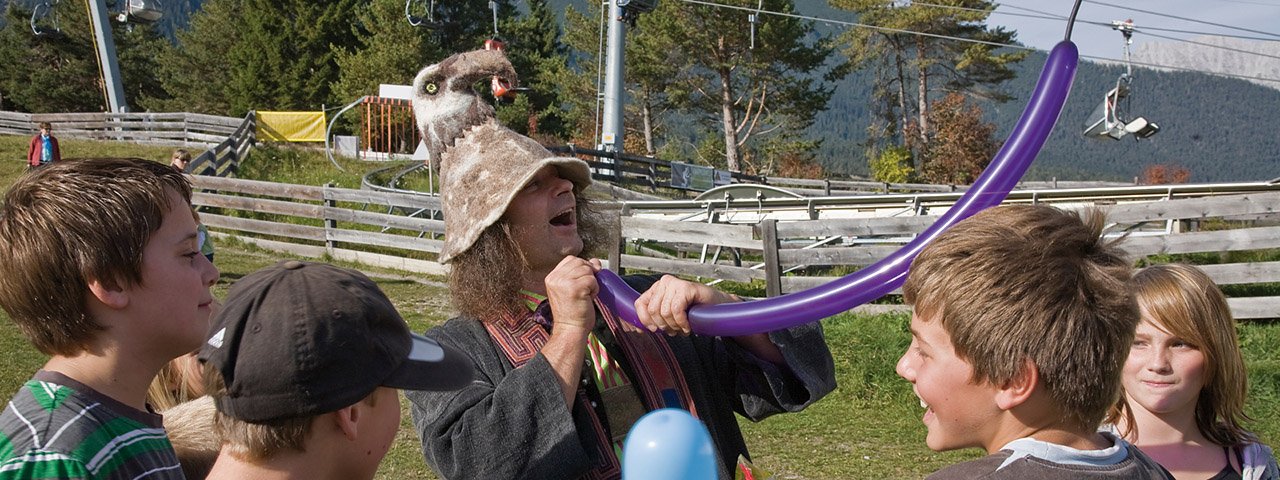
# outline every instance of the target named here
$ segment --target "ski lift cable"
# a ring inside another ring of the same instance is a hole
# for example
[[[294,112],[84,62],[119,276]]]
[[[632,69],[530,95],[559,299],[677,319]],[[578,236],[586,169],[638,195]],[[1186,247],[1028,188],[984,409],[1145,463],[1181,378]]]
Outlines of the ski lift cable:
[[[1084,2],[1099,5],[1120,9],[1170,18],[1197,23],[1244,31],[1280,38],[1280,34],[1259,30],[1211,22],[1152,11],[1129,7],[1125,7],[1093,0],[1083,0]]]
[[[895,33],[901,33],[948,40],[1047,53],[1049,50],[1015,44],[1009,44],[901,29],[865,24],[849,21],[840,20],[790,13],[762,10],[763,14],[800,19],[848,27],[864,28]],[[1150,68],[1193,72],[1241,79],[1280,83],[1280,79],[1227,73],[1135,61],[1131,64]],[[754,9],[733,5],[720,4],[703,0],[679,0],[685,3],[743,11],[749,11]],[[1081,55],[1080,58],[1106,62],[1123,63],[1124,59],[1087,55]],[[1111,24],[1106,24],[1109,29]]]
[[[1254,80],[1267,82],[1280,83],[1280,79],[1256,76],[1244,75],[1175,66],[1166,65],[1137,61],[1131,61],[1131,65],[1141,66],[1155,69],[1172,70],[1199,73],[1226,77],[1247,80]],[[1123,60],[1105,57],[1088,55],[1080,55],[1081,58],[1106,62],[1122,63]]]
[[[1239,0],[1218,0],[1221,1],[1233,3],[1248,4],[1265,6],[1276,7],[1280,8],[1280,3],[1271,3],[1259,1]]]
[[[1135,32],[1158,38],[1197,45],[1240,53],[1275,59],[1280,59],[1280,55],[1275,55],[1241,49],[1227,46],[1208,43],[1152,33],[1143,31],[1146,28],[1140,27],[1135,29]]]
[[[910,30],[879,26],[855,22],[817,17],[806,15],[765,10],[759,10],[763,14],[793,18],[849,27],[858,27],[894,33],[903,33],[941,39],[951,40],[1002,47],[1030,50],[1048,51],[1026,46],[965,38]],[[702,0],[679,0],[685,3],[720,8],[743,11],[756,11],[752,8],[733,5],[721,4]]]
[[[1266,42],[1273,42],[1280,41],[1280,38],[1267,38],[1244,35],[1237,35],[1231,33],[1195,31],[1192,29],[1145,26],[1141,29],[1152,29],[1156,31],[1176,33],[1187,33],[1187,35],[1208,35],[1220,37],[1240,38],[1240,40],[1254,40]],[[1033,14],[1005,12],[992,12],[992,13],[1014,17],[1036,18],[1050,20],[1065,20],[1064,15],[1050,13],[1035,9],[1031,9],[1016,5],[1000,4],[1006,8],[1024,10]],[[1111,28],[1111,22],[1097,22],[1097,20],[1076,20],[1076,22],[1091,24],[1093,26]],[[917,2],[918,5],[940,6],[940,8],[950,8],[963,9],[963,6],[934,5]]]

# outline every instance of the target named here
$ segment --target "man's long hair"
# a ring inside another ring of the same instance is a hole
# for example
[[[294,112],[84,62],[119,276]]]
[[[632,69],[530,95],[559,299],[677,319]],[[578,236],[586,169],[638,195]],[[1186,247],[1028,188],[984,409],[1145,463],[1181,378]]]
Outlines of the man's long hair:
[[[524,276],[529,269],[525,256],[515,241],[509,224],[503,219],[486,228],[470,248],[454,257],[450,263],[449,286],[454,306],[462,315],[486,322],[500,319],[503,315],[518,315],[525,307],[518,295]],[[576,209],[578,232],[583,242],[582,257],[597,252],[609,237],[603,216],[579,191],[577,195]]]

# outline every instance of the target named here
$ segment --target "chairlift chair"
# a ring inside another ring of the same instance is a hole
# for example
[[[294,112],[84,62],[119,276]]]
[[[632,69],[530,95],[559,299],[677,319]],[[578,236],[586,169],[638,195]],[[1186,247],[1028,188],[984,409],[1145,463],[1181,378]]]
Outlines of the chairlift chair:
[[[135,23],[148,24],[153,23],[159,20],[163,17],[163,8],[160,0],[125,0],[116,18],[120,23]]]
[[[1098,139],[1109,139],[1118,140],[1127,135],[1133,135],[1135,140],[1152,137],[1161,127],[1141,116],[1127,119],[1127,109],[1129,105],[1133,79],[1130,49],[1134,27],[1132,20],[1113,22],[1113,28],[1121,32],[1125,39],[1125,52],[1126,72],[1121,74],[1114,88],[1106,93],[1102,103],[1091,114],[1083,132],[1086,137]]]
[[[434,0],[430,0],[426,12],[426,17],[420,17],[412,14],[412,5],[415,0],[406,0],[405,7],[405,16],[408,22],[411,26],[425,28],[432,30],[437,30],[444,27],[444,22],[434,21]]]
[[[61,32],[55,8],[59,0],[54,0],[50,1],[44,1],[35,5],[32,11],[32,15],[30,19],[30,26],[34,35],[38,37],[53,37],[61,34]]]

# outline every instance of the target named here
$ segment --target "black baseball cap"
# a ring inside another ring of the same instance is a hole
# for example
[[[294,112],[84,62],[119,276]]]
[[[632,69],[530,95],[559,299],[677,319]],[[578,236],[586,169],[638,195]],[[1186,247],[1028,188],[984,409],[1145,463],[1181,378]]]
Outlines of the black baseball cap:
[[[214,366],[221,372],[227,392],[214,398],[219,412],[253,424],[312,416],[341,409],[362,400],[380,386],[412,390],[455,390],[471,383],[475,369],[462,352],[412,332],[377,284],[359,272],[320,263],[285,261],[245,276],[231,287],[223,308],[214,318],[210,336],[197,357]]]

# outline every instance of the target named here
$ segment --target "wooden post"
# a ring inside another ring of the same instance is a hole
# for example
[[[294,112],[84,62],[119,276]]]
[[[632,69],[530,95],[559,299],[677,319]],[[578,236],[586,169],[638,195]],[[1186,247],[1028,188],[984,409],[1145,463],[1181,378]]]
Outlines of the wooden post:
[[[325,243],[326,252],[332,255],[335,248],[335,242],[331,240],[332,236],[330,232],[336,228],[336,220],[331,218],[326,211],[323,215],[323,220],[326,238]],[[331,182],[327,182],[324,186],[325,190],[323,204],[326,207],[336,207],[336,201],[332,199],[327,190],[336,186]]]
[[[623,204],[616,221],[610,228],[610,233],[608,257],[610,269],[621,276],[625,272],[621,264],[621,256],[625,249],[625,239],[622,235],[622,218],[630,215],[630,209],[629,205]]]
[[[781,266],[779,260],[779,244],[776,225],[776,219],[765,219],[759,225],[763,246],[766,277],[766,296],[775,297],[781,295]]]

